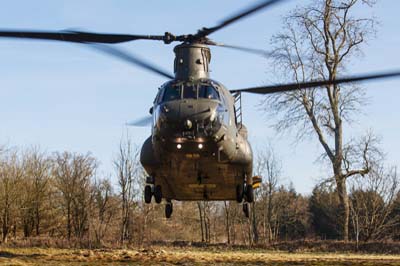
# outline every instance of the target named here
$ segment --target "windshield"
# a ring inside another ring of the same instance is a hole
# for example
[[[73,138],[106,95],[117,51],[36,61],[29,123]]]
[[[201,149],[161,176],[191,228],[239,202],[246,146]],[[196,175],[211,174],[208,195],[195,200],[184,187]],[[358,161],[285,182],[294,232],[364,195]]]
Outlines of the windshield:
[[[190,86],[186,86],[184,87],[183,98],[186,99],[197,99],[197,86],[193,86],[194,85]]]
[[[218,92],[217,92],[215,88],[209,85],[201,85],[199,89],[199,98],[213,99],[218,100],[219,98]]]
[[[177,100],[181,98],[181,87],[176,85],[170,85],[172,86],[167,86],[164,91],[163,100],[164,101],[170,101]]]
[[[211,85],[207,84],[184,85],[172,84],[168,84],[165,88],[163,93],[162,100],[164,102],[182,99],[207,99],[220,100],[219,94],[215,87]]]

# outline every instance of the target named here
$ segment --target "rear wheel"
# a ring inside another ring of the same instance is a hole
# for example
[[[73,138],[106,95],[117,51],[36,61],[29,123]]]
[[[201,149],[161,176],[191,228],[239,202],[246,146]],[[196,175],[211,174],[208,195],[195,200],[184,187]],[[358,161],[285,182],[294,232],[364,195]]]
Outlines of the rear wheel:
[[[241,203],[243,199],[243,192],[244,188],[243,190],[243,185],[240,185],[240,184],[236,186],[236,199],[238,203]]]
[[[252,203],[254,200],[254,190],[252,186],[253,185],[247,185],[246,188],[246,201],[250,203]]]
[[[161,187],[162,186],[159,185],[155,186],[154,191],[154,196],[156,203],[161,203],[162,199],[162,192]]]
[[[243,211],[245,215],[246,218],[249,218],[249,207],[248,203],[244,203],[243,206]]]
[[[173,207],[172,202],[168,202],[165,206],[165,215],[168,220],[171,216],[173,211]]]
[[[151,187],[150,185],[146,185],[144,191],[144,197],[145,203],[149,204],[150,203],[151,203],[152,196],[152,192]]]

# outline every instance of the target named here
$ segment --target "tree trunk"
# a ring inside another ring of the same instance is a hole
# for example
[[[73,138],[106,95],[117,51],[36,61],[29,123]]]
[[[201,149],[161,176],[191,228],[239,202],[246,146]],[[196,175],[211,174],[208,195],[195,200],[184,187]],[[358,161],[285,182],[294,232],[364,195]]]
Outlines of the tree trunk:
[[[228,206],[226,201],[224,201],[224,205],[226,221],[226,230],[227,240],[228,244],[231,244],[230,229],[230,218]]]
[[[259,238],[259,234],[257,226],[256,214],[255,209],[255,201],[254,203],[253,201],[251,210],[252,214],[252,224],[253,238],[254,244],[258,244]]]
[[[36,236],[39,236],[40,234],[40,207],[38,201],[39,203],[39,199],[37,197],[35,207],[35,220],[36,220],[35,222]]]
[[[344,241],[348,241],[349,239],[349,229],[348,231],[349,223],[350,211],[349,200],[347,192],[346,183],[346,177],[345,179],[342,175],[336,176],[337,190],[340,206],[340,215],[342,218],[342,230],[343,236],[342,236]]]
[[[8,239],[9,227],[9,222],[8,209],[4,210],[3,220],[2,233],[2,237],[3,243],[7,243]]]
[[[67,210],[67,236],[69,241],[71,237],[72,226],[71,223],[71,208],[70,203],[68,203]]]
[[[200,202],[197,202],[199,213],[200,222],[201,234],[201,241],[204,242],[205,242],[204,232],[203,221],[203,216],[201,204]]]

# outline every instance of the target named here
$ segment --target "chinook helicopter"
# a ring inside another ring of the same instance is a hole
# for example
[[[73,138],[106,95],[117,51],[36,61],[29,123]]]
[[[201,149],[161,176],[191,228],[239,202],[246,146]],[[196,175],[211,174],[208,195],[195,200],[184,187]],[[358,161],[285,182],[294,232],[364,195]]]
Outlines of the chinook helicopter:
[[[209,69],[211,58],[210,46],[218,46],[261,55],[268,55],[267,51],[218,43],[207,37],[213,33],[239,20],[284,0],[267,0],[245,9],[230,17],[213,27],[199,29],[196,34],[174,35],[168,32],[162,35],[107,34],[76,31],[60,31],[56,32],[36,31],[0,30],[0,37],[51,40],[84,44],[97,50],[141,67],[169,79],[160,88],[150,109],[151,119],[146,119],[131,123],[136,126],[150,122],[152,126],[151,136],[144,142],[141,152],[141,163],[148,174],[144,191],[145,202],[149,204],[154,196],[155,203],[161,203],[165,199],[165,216],[170,219],[173,209],[172,200],[186,201],[209,200],[235,200],[243,205],[244,215],[249,216],[248,204],[254,201],[254,189],[260,185],[261,177],[252,177],[253,159],[252,150],[247,137],[247,130],[242,121],[241,93],[254,93],[263,95],[312,88],[316,88],[328,85],[396,77],[400,76],[400,72],[390,72],[346,77],[333,80],[317,80],[301,83],[294,83],[229,90],[222,84],[210,78]],[[173,75],[147,62],[111,45],[136,40],[157,40],[165,43],[180,42],[174,49],[175,57]]]

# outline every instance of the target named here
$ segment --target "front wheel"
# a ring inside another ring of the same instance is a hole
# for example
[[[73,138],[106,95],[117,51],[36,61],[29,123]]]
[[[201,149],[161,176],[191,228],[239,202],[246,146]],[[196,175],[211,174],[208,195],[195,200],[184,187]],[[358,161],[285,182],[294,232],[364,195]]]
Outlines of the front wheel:
[[[254,200],[254,190],[252,186],[253,185],[247,185],[246,188],[246,201],[250,203],[252,203]]]
[[[146,185],[144,191],[144,199],[146,204],[147,204],[151,203],[152,195],[152,190],[150,185]]]
[[[154,191],[154,196],[156,203],[161,203],[162,199],[162,192],[161,187],[162,186],[159,185],[155,186]]]
[[[240,184],[236,186],[236,199],[238,203],[241,203],[243,199],[243,185],[240,185]]]

